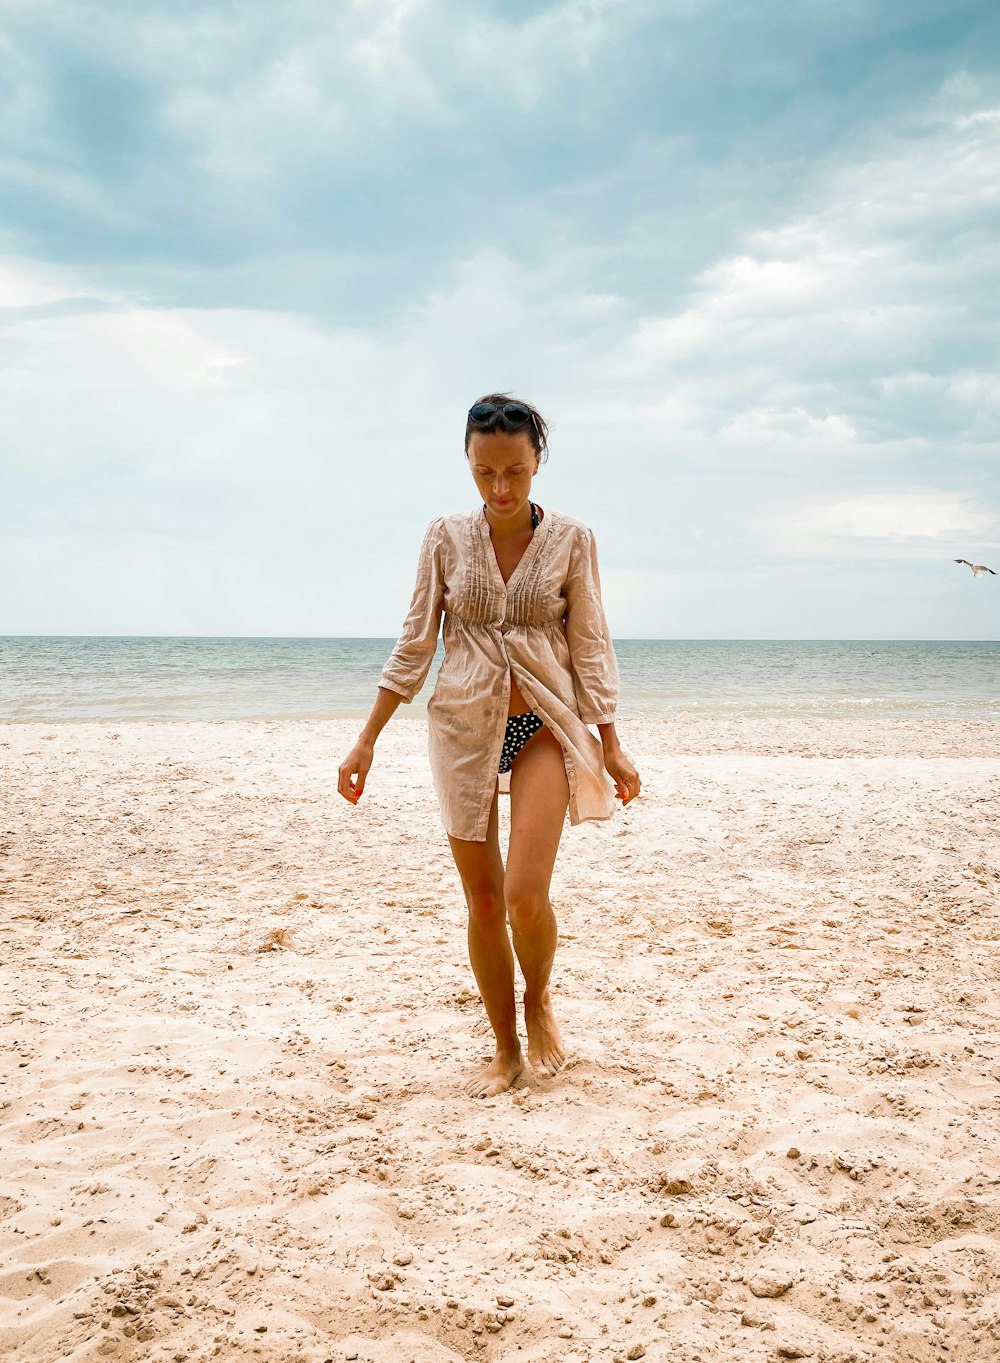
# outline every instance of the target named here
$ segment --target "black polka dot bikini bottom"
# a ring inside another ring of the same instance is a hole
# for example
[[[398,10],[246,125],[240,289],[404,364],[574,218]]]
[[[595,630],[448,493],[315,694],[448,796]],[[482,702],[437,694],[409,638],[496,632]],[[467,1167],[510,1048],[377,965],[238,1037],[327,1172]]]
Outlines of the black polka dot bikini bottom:
[[[532,710],[522,714],[508,717],[498,770],[501,774],[510,771],[514,760],[528,740],[545,724]]]

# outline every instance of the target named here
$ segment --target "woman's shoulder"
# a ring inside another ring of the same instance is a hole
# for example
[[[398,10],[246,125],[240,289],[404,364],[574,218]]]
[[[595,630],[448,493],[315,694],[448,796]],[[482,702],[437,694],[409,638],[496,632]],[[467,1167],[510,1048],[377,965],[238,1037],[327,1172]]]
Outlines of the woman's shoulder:
[[[550,519],[550,533],[555,533],[568,539],[593,538],[593,532],[591,528],[581,520],[573,516],[563,512],[545,508],[545,519]]]
[[[465,537],[475,525],[481,513],[476,511],[466,511],[443,514],[434,518],[428,524],[426,534],[439,540],[449,539],[455,541]]]
[[[467,545],[470,533],[474,528],[478,513],[465,511],[440,515],[433,518],[427,523],[424,533],[424,543],[427,548],[435,550],[452,548],[460,553],[462,544]]]
[[[434,516],[425,526],[425,536],[437,536],[444,532],[453,531],[461,526],[467,526],[472,518],[469,512],[463,513],[459,512]]]

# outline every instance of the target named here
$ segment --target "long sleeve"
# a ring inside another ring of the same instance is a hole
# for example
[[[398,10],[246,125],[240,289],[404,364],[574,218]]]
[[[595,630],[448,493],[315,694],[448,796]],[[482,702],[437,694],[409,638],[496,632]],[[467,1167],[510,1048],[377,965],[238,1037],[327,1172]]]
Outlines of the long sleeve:
[[[585,724],[594,725],[614,722],[619,693],[619,677],[617,661],[611,641],[602,602],[596,545],[592,531],[582,529],[572,549],[564,593],[567,604],[565,624],[580,716]]]
[[[427,677],[436,650],[443,606],[444,588],[440,549],[440,532],[442,523],[440,518],[430,523],[420,549],[415,585],[410,608],[395,646],[382,671],[379,686],[397,693],[408,703],[419,692]]]

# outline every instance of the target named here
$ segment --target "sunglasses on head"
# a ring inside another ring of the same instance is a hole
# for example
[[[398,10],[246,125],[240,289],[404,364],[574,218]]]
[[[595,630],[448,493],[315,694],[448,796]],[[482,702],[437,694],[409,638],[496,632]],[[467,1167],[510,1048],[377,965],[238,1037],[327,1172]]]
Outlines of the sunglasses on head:
[[[500,415],[511,426],[519,426],[533,422],[533,413],[522,404],[514,402],[500,404],[492,402],[476,403],[469,409],[468,418],[476,425],[488,424]]]

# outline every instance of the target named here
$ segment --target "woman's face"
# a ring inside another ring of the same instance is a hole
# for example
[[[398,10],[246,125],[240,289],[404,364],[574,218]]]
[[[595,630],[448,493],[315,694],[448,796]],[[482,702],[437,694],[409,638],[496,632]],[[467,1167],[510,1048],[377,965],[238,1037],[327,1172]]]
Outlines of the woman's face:
[[[510,433],[497,430],[490,433],[475,431],[470,438],[468,456],[469,465],[480,496],[495,518],[505,520],[517,518],[527,505],[530,495],[532,479],[539,467],[539,460],[526,429]]]

